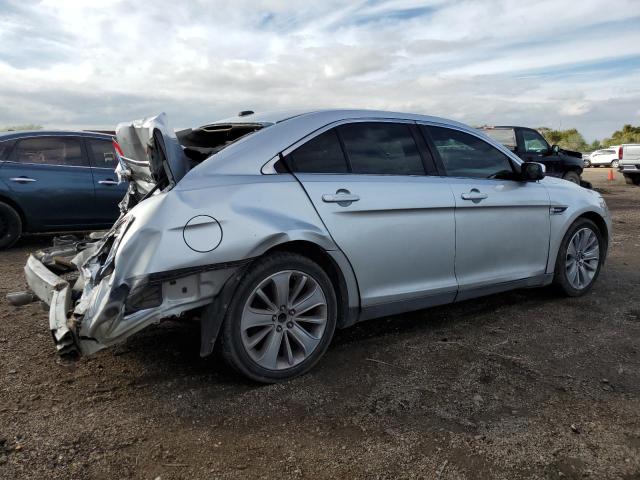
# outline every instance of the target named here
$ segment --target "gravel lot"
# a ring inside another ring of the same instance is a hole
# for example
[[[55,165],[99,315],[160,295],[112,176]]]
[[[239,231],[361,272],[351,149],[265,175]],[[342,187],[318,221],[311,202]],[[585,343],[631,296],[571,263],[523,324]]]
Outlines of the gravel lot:
[[[315,478],[603,478],[640,479],[640,188],[605,181],[608,169],[589,169],[584,176],[602,189],[614,216],[615,236],[608,261],[592,293],[579,299],[564,299],[548,289],[517,291],[454,305],[368,322],[339,333],[321,364],[308,375],[285,384],[266,386],[249,385],[215,358],[198,358],[199,328],[195,323],[167,322],[142,332],[122,346],[70,364],[58,360],[47,327],[47,315],[38,303],[16,308],[7,305],[5,293],[25,288],[22,271],[28,253],[51,242],[46,236],[24,240],[15,248],[0,254],[0,479],[45,478],[128,478],[163,479],[308,477]]]

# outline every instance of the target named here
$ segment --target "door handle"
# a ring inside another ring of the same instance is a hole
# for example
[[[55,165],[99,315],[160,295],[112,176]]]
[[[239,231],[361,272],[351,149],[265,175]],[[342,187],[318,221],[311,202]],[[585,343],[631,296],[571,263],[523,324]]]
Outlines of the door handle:
[[[28,177],[23,176],[21,177],[16,177],[10,178],[10,182],[11,181],[19,183],[27,183],[36,182],[36,180]]]
[[[97,183],[104,185],[117,185],[118,183],[119,182],[109,179],[105,180],[101,180]]]
[[[355,194],[351,194],[348,190],[342,189],[338,189],[335,194],[322,194],[322,200],[326,203],[337,203],[341,206],[347,206],[356,201],[360,200],[359,196]]]
[[[478,190],[477,189],[473,189],[468,193],[462,193],[460,197],[464,200],[479,201],[488,198],[488,194],[482,193]]]

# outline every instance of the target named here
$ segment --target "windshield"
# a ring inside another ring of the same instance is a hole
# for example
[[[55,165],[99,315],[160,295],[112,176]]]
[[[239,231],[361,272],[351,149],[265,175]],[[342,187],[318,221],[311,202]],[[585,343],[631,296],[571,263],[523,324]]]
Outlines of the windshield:
[[[515,133],[514,129],[507,129],[503,128],[497,129],[493,128],[481,129],[485,134],[512,150],[514,150],[517,146],[516,140]]]

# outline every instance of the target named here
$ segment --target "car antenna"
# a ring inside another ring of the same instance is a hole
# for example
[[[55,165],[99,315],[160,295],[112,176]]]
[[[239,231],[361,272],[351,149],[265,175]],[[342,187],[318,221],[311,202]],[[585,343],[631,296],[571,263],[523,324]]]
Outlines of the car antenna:
[[[251,110],[250,110],[239,111],[238,116],[241,117],[248,116],[254,114],[255,112]]]

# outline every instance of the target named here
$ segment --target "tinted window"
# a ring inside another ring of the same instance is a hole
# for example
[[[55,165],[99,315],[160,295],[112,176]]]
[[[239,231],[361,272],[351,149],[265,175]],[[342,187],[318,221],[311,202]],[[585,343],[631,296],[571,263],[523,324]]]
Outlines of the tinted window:
[[[545,139],[537,132],[532,130],[522,130],[522,132],[525,150],[528,153],[542,153],[548,150],[549,146]]]
[[[57,137],[33,137],[35,138],[23,139],[18,142],[16,154],[16,161],[23,163],[28,163],[52,165],[85,166],[84,165],[80,142],[77,138]]]
[[[10,154],[15,141],[3,141],[5,142],[0,142],[0,160],[8,160]]]
[[[507,156],[486,142],[472,135],[452,129],[437,127],[428,127],[429,131],[449,176],[480,178],[491,178],[499,173],[512,172],[511,164]]]
[[[288,157],[291,167],[294,172],[308,173],[345,173],[349,171],[336,133],[333,129],[325,132],[308,141],[289,155]]]
[[[91,156],[92,164],[93,167],[115,169],[117,165],[117,160],[116,160],[112,141],[107,140],[87,139]]]
[[[425,174],[424,166],[408,124],[398,124],[386,123],[357,123],[341,126],[339,129],[353,173],[366,174],[421,175]]]

